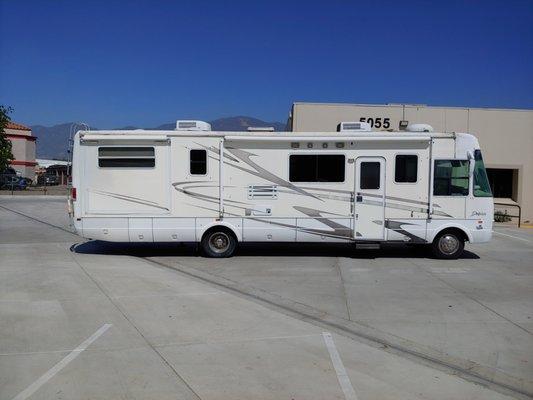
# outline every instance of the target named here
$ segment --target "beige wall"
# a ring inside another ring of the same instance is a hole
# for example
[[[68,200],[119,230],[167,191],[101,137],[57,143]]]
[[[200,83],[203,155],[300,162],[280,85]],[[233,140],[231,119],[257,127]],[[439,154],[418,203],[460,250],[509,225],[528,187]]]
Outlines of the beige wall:
[[[519,169],[517,200],[522,207],[523,221],[533,221],[533,110],[520,110],[438,107],[407,105],[367,105],[311,103],[294,103],[291,116],[292,130],[297,132],[312,131],[336,131],[337,124],[343,121],[358,121],[362,118],[390,118],[392,130],[399,130],[399,122],[403,119],[413,123],[429,123],[438,132],[466,132],[474,134],[479,139],[487,167]]]

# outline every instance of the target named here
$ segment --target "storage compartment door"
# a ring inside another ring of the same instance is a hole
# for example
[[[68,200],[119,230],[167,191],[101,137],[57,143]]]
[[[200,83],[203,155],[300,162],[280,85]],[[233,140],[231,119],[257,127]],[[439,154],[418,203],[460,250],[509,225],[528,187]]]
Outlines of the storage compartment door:
[[[153,242],[152,218],[129,218],[129,236],[130,242]]]

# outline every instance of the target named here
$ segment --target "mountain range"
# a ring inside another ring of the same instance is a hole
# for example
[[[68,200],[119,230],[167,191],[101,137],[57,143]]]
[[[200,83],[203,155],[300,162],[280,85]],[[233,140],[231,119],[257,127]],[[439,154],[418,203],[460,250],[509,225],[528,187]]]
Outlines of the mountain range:
[[[73,123],[69,122],[52,126],[31,125],[32,133],[37,138],[36,158],[64,160],[68,158],[67,151],[68,141]],[[221,118],[209,122],[213,131],[245,131],[249,126],[258,127],[274,127],[274,131],[284,131],[286,124],[279,122],[266,122],[256,118],[245,116],[234,116],[236,117]],[[153,130],[173,130],[176,125],[175,121],[154,127],[142,128]],[[139,127],[133,126],[126,126],[112,129],[128,130],[139,129]],[[91,126],[90,129],[95,130],[99,128]]]

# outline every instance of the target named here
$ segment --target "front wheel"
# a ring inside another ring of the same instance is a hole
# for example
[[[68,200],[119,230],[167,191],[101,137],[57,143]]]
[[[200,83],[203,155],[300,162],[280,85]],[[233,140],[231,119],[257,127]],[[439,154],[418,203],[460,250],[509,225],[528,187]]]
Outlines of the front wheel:
[[[218,229],[214,229],[203,236],[201,244],[204,254],[209,257],[219,258],[230,257],[233,255],[237,245],[237,240],[233,234],[226,230]]]
[[[462,254],[464,249],[464,244],[465,242],[463,237],[455,232],[443,232],[437,236],[433,242],[432,247],[432,251],[434,255],[438,258],[445,259],[455,259],[459,258]]]

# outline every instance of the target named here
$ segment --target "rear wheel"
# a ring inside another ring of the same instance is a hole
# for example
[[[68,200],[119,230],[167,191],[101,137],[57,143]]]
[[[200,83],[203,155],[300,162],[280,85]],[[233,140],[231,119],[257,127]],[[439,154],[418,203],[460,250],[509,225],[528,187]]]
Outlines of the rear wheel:
[[[438,258],[445,259],[456,259],[461,256],[464,250],[464,243],[465,241],[462,235],[454,231],[446,231],[448,232],[443,232],[438,235],[433,242],[432,247],[432,251],[434,255]]]
[[[228,257],[232,256],[236,248],[237,241],[233,233],[225,229],[213,229],[204,234],[201,244],[204,254],[209,257],[220,258]]]

